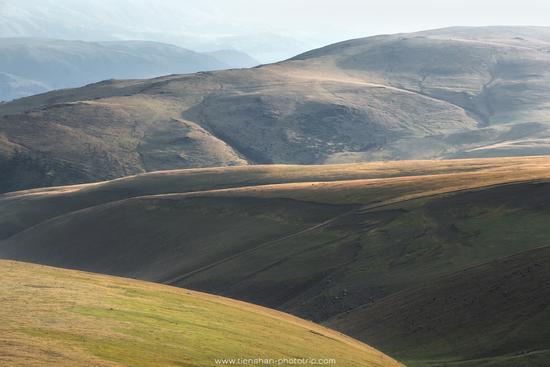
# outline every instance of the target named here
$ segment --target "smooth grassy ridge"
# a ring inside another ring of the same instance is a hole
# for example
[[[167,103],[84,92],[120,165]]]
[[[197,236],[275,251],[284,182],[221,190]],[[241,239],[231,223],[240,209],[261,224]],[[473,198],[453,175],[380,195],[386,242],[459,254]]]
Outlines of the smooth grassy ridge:
[[[8,261],[0,261],[0,366],[215,366],[215,358],[335,358],[338,366],[402,366],[399,363],[362,343],[320,326],[282,313],[249,304],[209,295],[150,283]]]
[[[137,197],[172,194],[191,194],[195,195],[282,197],[320,202],[356,204],[369,204],[389,199],[393,201],[453,191],[513,182],[550,178],[550,157],[518,157],[510,158],[450,160],[438,161],[406,161],[314,166],[280,165],[194,169],[157,172],[123,178],[99,183],[29,190],[0,195],[0,240],[53,217],[107,203]]]

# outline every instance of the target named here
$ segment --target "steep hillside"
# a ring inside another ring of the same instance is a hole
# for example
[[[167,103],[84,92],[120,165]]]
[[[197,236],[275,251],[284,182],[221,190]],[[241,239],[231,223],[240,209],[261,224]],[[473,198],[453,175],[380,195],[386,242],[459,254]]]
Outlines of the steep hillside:
[[[231,70],[137,81],[106,82],[74,90],[54,92],[0,105],[0,169],[9,173],[0,186],[2,192],[35,187],[90,182],[163,169],[258,163],[331,163],[392,159],[410,159],[548,154],[550,49],[547,28],[497,27],[493,28],[455,28],[410,34],[380,36],[349,41],[312,51],[285,62],[244,70]]]
[[[546,157],[440,161],[395,162],[332,166],[264,166],[158,172],[104,183],[25,191],[0,197],[0,227],[5,228],[0,243],[0,257],[150,280],[253,302],[319,322],[326,322],[414,365],[433,366],[454,362],[473,366],[479,358],[488,358],[487,366],[525,366],[537,356],[544,356],[546,335],[541,329],[525,327],[520,335],[513,326],[517,309],[531,319],[536,313],[527,312],[523,295],[532,291],[508,280],[518,275],[500,259],[519,256],[524,266],[538,267],[528,263],[538,256],[521,257],[547,245],[549,241],[550,159]],[[503,301],[501,293],[466,290],[464,285],[483,278],[479,289],[493,289],[493,284],[510,284]],[[487,310],[500,302],[494,313],[503,320],[502,326],[482,312],[470,314],[467,306],[476,293],[476,310]],[[456,337],[461,335],[467,340],[461,350],[443,342],[438,328]],[[546,287],[544,271],[525,287]],[[445,296],[461,287],[460,304],[455,304]],[[518,364],[510,356],[523,353],[529,340],[528,356]],[[549,301],[545,292],[531,299],[534,305]],[[391,318],[400,313],[386,330],[380,323],[380,317]],[[438,293],[443,303],[424,305]],[[549,321],[545,312],[537,319],[542,326]],[[488,333],[482,344],[473,342],[477,336]],[[418,298],[408,297],[418,291]],[[367,331],[362,325],[373,325]]]
[[[0,364],[8,366],[195,366],[232,365],[230,361],[223,363],[224,359],[251,359],[254,366],[266,364],[253,361],[258,358],[280,360],[282,366],[292,365],[292,359],[316,360],[335,359],[335,366],[366,366],[379,367],[402,366],[398,362],[363,344],[333,331],[279,312],[224,298],[142,282],[0,260]]]

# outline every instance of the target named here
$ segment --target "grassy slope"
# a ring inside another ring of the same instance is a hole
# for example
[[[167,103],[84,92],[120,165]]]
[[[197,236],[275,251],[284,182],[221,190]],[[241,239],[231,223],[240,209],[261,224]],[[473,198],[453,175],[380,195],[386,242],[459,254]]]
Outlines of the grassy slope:
[[[316,321],[325,321],[343,312],[363,309],[403,292],[500,259],[549,244],[550,234],[547,229],[550,212],[545,204],[550,198],[548,158],[534,158],[439,162],[409,162],[327,167],[326,173],[321,167],[259,167],[185,171],[151,174],[102,184],[14,193],[3,197],[3,217],[18,222],[18,230],[47,219],[0,242],[0,256],[50,264],[138,277],[229,296],[276,308]],[[426,358],[433,357],[432,347],[441,336],[429,334],[415,347],[400,348],[406,336],[415,340],[415,334],[395,323],[393,330],[403,339],[384,338],[385,332],[378,332],[377,347],[416,362],[423,351]],[[476,314],[464,327],[452,322],[453,313],[446,313],[446,327],[473,335],[484,333],[483,314]],[[504,332],[511,341],[508,350],[497,351],[480,344],[495,366],[500,366],[497,355],[522,352],[521,335]],[[441,360],[470,360],[479,357],[479,352],[468,348],[463,354],[443,346],[437,352]],[[510,299],[506,308],[498,311],[503,320],[512,318],[517,299]],[[426,312],[423,322],[433,327],[442,321],[436,318],[437,312]],[[86,209],[70,212],[80,207],[57,209],[70,202],[83,204]],[[397,301],[388,311],[406,314]],[[531,338],[541,340],[543,334],[533,328]],[[506,269],[501,269],[494,277],[505,277]],[[356,334],[368,342],[372,335]],[[357,333],[344,324],[340,330]],[[47,220],[50,208],[56,208],[51,215],[57,217]],[[26,224],[28,212],[35,218]],[[491,305],[491,296],[481,304]]]
[[[374,302],[390,294],[465,268],[536,247],[548,245],[550,238],[546,225],[550,219],[550,211],[540,203],[550,199],[550,184],[521,184],[399,203],[380,208],[355,211],[313,230],[301,233],[218,264],[213,267],[172,279],[175,284],[202,289],[222,291],[226,294],[268,304],[314,320],[322,320],[336,313],[352,309],[366,303]],[[220,280],[217,274],[230,274]]]
[[[456,366],[546,366],[550,353],[550,308],[550,246],[526,251],[442,277],[422,285],[387,297],[376,303],[333,318],[328,325],[345,330],[352,335],[388,347],[388,351],[405,360],[409,366],[441,365]],[[445,360],[450,354],[455,356],[455,363]],[[474,322],[476,333],[471,333]],[[472,361],[461,362],[464,358]]]
[[[149,283],[7,261],[0,261],[0,364],[12,366],[70,366],[79,365],[114,366],[213,366],[215,358],[335,358],[338,366],[369,366],[388,367],[401,365],[368,346],[330,330],[279,312],[224,298]]]

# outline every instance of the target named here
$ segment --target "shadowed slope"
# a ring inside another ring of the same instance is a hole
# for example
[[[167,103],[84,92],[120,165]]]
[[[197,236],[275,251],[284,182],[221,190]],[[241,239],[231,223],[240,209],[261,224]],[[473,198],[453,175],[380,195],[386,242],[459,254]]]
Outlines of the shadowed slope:
[[[142,282],[0,260],[0,316],[2,320],[0,327],[0,364],[14,366],[68,366],[83,365],[106,366],[197,366],[215,365],[215,359],[234,358],[258,358],[289,359],[293,358],[336,359],[336,366],[365,366],[380,367],[401,366],[397,362],[370,347],[338,333],[282,313],[229,299]]]
[[[368,340],[375,345],[384,345],[385,349],[406,361],[411,366],[437,366],[441,365],[458,366],[546,366],[549,357],[550,319],[550,247],[543,247],[494,261],[433,280],[428,284],[391,295],[370,306],[363,307],[331,319],[328,324],[363,340]],[[478,332],[472,333],[474,327]]]
[[[184,272],[209,265],[227,256],[247,250],[267,241],[274,240],[286,234],[302,230],[346,211],[350,207],[325,205],[281,199],[261,199],[249,198],[233,199],[200,197],[187,199],[167,197],[149,198],[145,197],[101,205],[64,215],[42,223],[9,239],[1,245],[0,255],[9,258],[15,258],[53,265],[159,281],[174,273]]]

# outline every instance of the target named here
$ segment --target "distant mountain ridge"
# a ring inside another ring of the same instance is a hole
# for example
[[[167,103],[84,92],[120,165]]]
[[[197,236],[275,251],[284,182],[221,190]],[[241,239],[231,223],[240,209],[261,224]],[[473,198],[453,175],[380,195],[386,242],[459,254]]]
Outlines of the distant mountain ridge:
[[[288,58],[312,48],[319,43],[314,41],[298,40],[292,35],[281,35],[268,26],[258,29],[254,21],[225,22],[224,17],[216,13],[216,6],[210,7],[210,11],[204,11],[210,6],[187,1],[183,6],[181,1],[175,0],[152,1],[148,0],[96,0],[92,1],[78,0],[0,0],[0,37],[33,37],[89,41],[128,40],[148,40],[166,43],[201,52],[232,49],[248,54],[264,63],[277,61]]]
[[[146,41],[125,41],[91,42],[28,38],[0,38],[0,73],[5,76],[0,79],[0,100],[10,100],[56,89],[77,87],[107,79],[137,79],[148,78],[170,74],[183,74],[204,71],[255,66],[259,63],[244,53],[232,50],[224,50],[208,53],[200,53],[163,43]]]
[[[108,81],[73,90],[53,92],[3,104],[0,108],[0,166],[8,174],[0,179],[0,191],[103,180],[155,170],[234,165],[282,163],[312,164],[388,160],[536,155],[550,154],[550,27],[467,27],[434,30],[409,34],[385,35],[347,41],[311,51],[286,61],[254,68],[169,76],[147,80]]]

